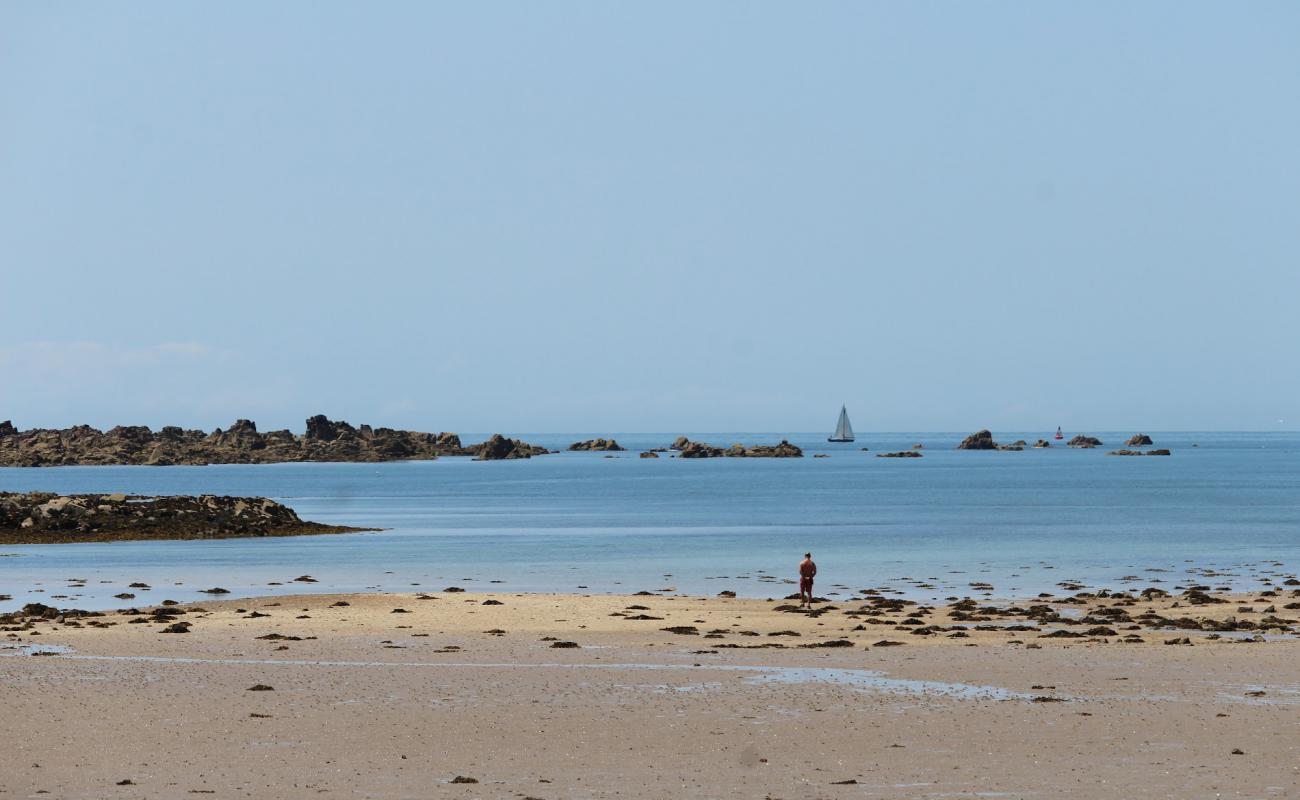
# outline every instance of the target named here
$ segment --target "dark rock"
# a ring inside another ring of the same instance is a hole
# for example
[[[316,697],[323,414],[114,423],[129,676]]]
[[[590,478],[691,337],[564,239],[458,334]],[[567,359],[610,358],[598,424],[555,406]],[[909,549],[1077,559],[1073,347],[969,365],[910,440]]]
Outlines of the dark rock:
[[[289,507],[261,497],[193,496],[128,497],[123,494],[61,496],[43,492],[20,493],[0,493],[0,543],[46,543],[159,539],[200,539],[275,536],[345,532],[361,529],[305,522]]]
[[[577,643],[569,641],[553,641],[550,648],[561,649],[572,649],[581,647]]]
[[[662,628],[663,631],[680,635],[698,635],[699,633],[698,629],[694,626],[671,626],[673,627]]]
[[[679,450],[682,458],[748,457],[772,457],[777,458],[802,457],[803,453],[800,448],[783,439],[777,445],[757,445],[747,448],[740,444],[734,444],[725,450],[705,443],[692,441],[680,436],[674,443],[673,449]]]
[[[256,691],[260,692],[265,691],[274,691],[273,687],[263,684],[255,684],[247,689],[247,691]]]
[[[996,450],[999,446],[994,440],[990,431],[986,429],[975,432],[967,437],[959,444],[957,449],[966,450]]]
[[[166,465],[170,464],[263,463],[310,461],[355,461],[368,462],[407,459],[431,459],[443,455],[472,455],[455,434],[405,431],[363,425],[358,429],[347,423],[317,415],[306,421],[306,432],[301,438],[286,430],[261,433],[251,420],[238,420],[226,430],[217,429],[210,433],[165,425],[157,434],[143,426],[118,426],[104,433],[85,425],[59,430],[36,429],[0,436],[0,466],[32,466],[120,464]]]
[[[466,448],[480,461],[491,460],[503,460],[526,459],[536,455],[542,455],[548,452],[544,447],[536,446],[518,440],[506,438],[499,434],[495,434],[486,441]]]
[[[1102,441],[1094,437],[1079,434],[1070,439],[1066,446],[1080,448],[1091,448],[1103,445]]]
[[[480,783],[476,778],[457,775],[449,782],[453,784],[475,784]]]
[[[1053,445],[1048,440],[1042,439],[1038,439],[1032,447],[1039,449],[1044,448],[1049,448]]]
[[[655,459],[659,458],[658,454],[653,451],[646,451],[639,454],[639,458],[646,459]]]
[[[880,453],[876,454],[876,458],[922,458],[922,453],[913,449],[908,451],[903,451]]]
[[[597,438],[573,443],[567,449],[571,451],[622,451],[626,450],[613,439]]]
[[[727,454],[722,449],[698,442],[686,441],[679,447],[677,443],[683,441],[680,437],[674,444],[673,449],[680,451],[680,458],[706,458],[721,457]]]
[[[1130,447],[1149,446],[1154,443],[1152,439],[1148,435],[1139,433],[1127,440],[1126,445]]]

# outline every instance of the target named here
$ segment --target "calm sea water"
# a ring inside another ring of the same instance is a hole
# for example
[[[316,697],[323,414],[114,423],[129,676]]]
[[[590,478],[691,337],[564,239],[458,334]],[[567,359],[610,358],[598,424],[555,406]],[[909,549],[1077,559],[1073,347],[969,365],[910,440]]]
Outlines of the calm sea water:
[[[969,583],[990,582],[999,596],[1027,596],[1073,580],[1091,587],[1181,585],[1204,569],[1227,574],[1195,579],[1245,589],[1300,567],[1300,433],[1153,433],[1157,445],[1175,451],[1169,458],[1106,457],[1128,434],[1098,433],[1107,446],[1096,450],[955,451],[959,433],[863,434],[853,445],[825,443],[825,434],[698,434],[691,437],[717,444],[792,441],[826,459],[639,459],[636,454],[564,453],[517,462],[477,462],[459,458],[383,464],[293,464],[250,466],[0,469],[0,490],[158,494],[204,493],[269,496],[293,506],[306,520],[387,528],[381,533],[264,539],[0,547],[1,611],[33,600],[89,608],[122,606],[112,596],[133,580],[153,585],[135,603],[203,597],[197,590],[220,585],[237,596],[283,592],[439,589],[452,584],[472,590],[629,592],[664,589],[711,594],[727,588],[746,596],[777,597],[794,591],[786,584],[803,552],[811,549],[820,566],[819,593],[888,586],[922,598],[979,594]],[[672,434],[618,434],[619,441],[634,450],[668,444]],[[878,459],[874,453],[907,448],[918,441],[926,446],[921,459]],[[523,435],[529,441],[559,448],[587,435]],[[999,433],[999,441],[1036,440],[1042,433]],[[275,586],[307,573],[320,582]],[[71,578],[87,579],[85,589],[66,588]]]

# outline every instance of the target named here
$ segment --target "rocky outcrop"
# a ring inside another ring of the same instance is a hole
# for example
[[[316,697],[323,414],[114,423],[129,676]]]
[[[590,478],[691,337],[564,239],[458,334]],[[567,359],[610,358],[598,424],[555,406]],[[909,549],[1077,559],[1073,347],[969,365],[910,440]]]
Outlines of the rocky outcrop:
[[[1067,446],[1079,448],[1092,448],[1103,445],[1102,441],[1096,438],[1080,434],[1073,437],[1067,442]]]
[[[1153,440],[1147,434],[1139,433],[1131,437],[1125,444],[1130,447],[1150,446],[1154,444]]]
[[[783,439],[775,446],[763,445],[756,445],[744,450],[744,457],[773,457],[777,458],[794,457],[802,457],[803,453],[800,448]]]
[[[1171,451],[1167,449],[1154,449],[1146,451],[1124,449],[1111,451],[1106,455],[1119,456],[1167,456],[1171,455]]]
[[[567,447],[569,451],[606,451],[613,452],[622,451],[626,450],[613,439],[596,438],[594,439],[576,442]]]
[[[672,449],[679,450],[681,458],[747,457],[766,457],[777,458],[804,457],[800,448],[783,439],[777,445],[757,445],[747,448],[737,443],[725,449],[679,437],[674,443]]]
[[[994,440],[990,431],[986,429],[975,432],[967,437],[958,445],[957,449],[964,450],[996,450],[999,446]]]
[[[141,497],[122,494],[90,495],[59,495],[44,492],[0,493],[0,544],[111,541],[141,539],[198,539],[277,536],[351,532],[367,529],[327,525],[301,520],[291,508],[262,497],[194,496]]]
[[[958,445],[957,449],[964,450],[985,450],[1020,451],[1024,449],[1025,444],[1023,440],[1009,445],[1000,445],[994,440],[990,431],[986,429],[975,432],[967,437]]]
[[[679,437],[674,443],[671,449],[678,450],[681,458],[706,458],[721,457],[729,454],[723,449],[711,446],[704,443],[687,440],[683,437]]]
[[[1049,448],[1053,445],[1047,440],[1043,439],[1039,439],[1034,443],[1033,447],[1037,449]]]
[[[644,451],[639,454],[639,458],[646,459],[655,459],[659,458],[658,454],[653,451]]]
[[[536,455],[542,455],[549,452],[546,448],[529,444],[520,440],[506,438],[499,434],[493,434],[487,441],[467,448],[474,455],[476,460],[484,461],[489,460],[503,460],[526,459]]]
[[[908,451],[904,451],[880,453],[876,454],[877,458],[922,458],[922,453],[915,450],[910,450]]]
[[[484,444],[465,447],[455,433],[427,433],[364,425],[358,427],[317,414],[306,421],[306,433],[299,437],[287,429],[260,433],[254,421],[239,419],[226,430],[218,428],[210,433],[167,426],[156,432],[145,426],[119,426],[105,432],[84,425],[60,430],[38,429],[18,432],[11,423],[0,423],[0,466],[39,466],[124,464],[147,465],[305,462],[374,462],[398,460],[426,460],[444,456],[478,455]]]

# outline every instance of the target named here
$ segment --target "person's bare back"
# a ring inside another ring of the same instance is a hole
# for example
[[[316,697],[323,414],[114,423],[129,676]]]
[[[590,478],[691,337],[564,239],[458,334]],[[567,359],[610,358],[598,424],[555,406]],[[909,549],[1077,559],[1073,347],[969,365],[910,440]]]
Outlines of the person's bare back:
[[[813,600],[813,586],[817,568],[815,563],[812,559],[811,553],[806,553],[803,561],[799,564],[798,569],[800,577],[800,605],[811,605]]]

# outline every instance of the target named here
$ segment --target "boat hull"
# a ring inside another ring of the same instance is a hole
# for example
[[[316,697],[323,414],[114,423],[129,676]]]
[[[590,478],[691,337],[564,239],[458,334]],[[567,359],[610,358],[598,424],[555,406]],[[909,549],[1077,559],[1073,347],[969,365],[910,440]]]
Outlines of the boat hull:
[[[833,443],[851,443],[856,440],[853,438],[842,438],[828,437],[827,441]]]

